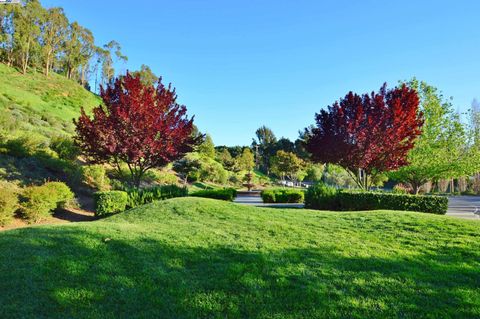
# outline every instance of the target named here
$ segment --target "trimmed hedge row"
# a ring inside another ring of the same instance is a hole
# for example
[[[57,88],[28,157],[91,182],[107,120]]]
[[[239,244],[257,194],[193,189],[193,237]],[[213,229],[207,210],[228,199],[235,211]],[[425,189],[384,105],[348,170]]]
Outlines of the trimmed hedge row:
[[[184,197],[188,195],[188,189],[185,187],[180,187],[176,185],[166,185],[164,186],[157,186],[149,188],[143,189],[132,189],[126,190],[128,197],[127,207],[131,208],[153,202],[153,201],[162,200],[179,197]]]
[[[261,192],[261,196],[264,203],[303,203],[305,194],[303,190],[293,189],[287,189],[280,188],[276,189],[266,189]]]
[[[224,188],[222,189],[213,189],[197,191],[191,194],[189,194],[189,196],[198,197],[210,198],[215,199],[229,201],[233,201],[237,195],[237,193],[236,189],[232,188]]]
[[[167,185],[165,186],[159,186],[143,189],[126,189],[123,191],[110,191],[96,192],[94,195],[96,211],[96,216],[103,216],[121,212],[128,208],[132,208],[159,200],[163,200],[176,197],[183,197],[188,195],[188,189],[184,187],[180,187],[176,185]]]
[[[323,185],[317,185],[308,189],[305,199],[305,204],[306,208],[345,211],[376,210],[380,209],[412,211],[436,214],[446,214],[448,207],[448,198],[441,196],[430,196],[373,192],[337,190],[334,188]]]

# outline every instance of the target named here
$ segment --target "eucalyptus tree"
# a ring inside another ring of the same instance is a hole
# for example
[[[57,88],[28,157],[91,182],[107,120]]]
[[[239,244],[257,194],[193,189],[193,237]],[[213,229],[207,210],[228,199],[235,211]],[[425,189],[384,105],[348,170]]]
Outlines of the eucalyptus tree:
[[[67,35],[68,20],[66,17],[62,8],[49,8],[45,14],[41,26],[41,42],[43,59],[45,71],[44,71],[46,76],[48,76],[53,64],[53,61],[62,49]]]

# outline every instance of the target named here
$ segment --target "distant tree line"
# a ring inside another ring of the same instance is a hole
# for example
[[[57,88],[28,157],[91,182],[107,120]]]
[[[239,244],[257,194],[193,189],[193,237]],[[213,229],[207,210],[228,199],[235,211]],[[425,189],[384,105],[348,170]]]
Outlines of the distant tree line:
[[[61,74],[70,79],[76,80],[83,86],[89,89],[90,79],[95,84],[94,92],[100,84],[111,84],[115,77],[115,62],[125,62],[129,59],[121,52],[121,46],[117,41],[113,40],[101,46],[97,46],[92,31],[75,21],[70,22],[66,16],[63,9],[59,7],[44,8],[38,0],[24,0],[19,4],[0,5],[0,62],[16,67],[24,74],[31,70],[40,70],[47,76],[52,72]],[[157,77],[153,73],[148,66],[142,65],[141,70],[137,71],[141,78],[148,83],[157,81]]]

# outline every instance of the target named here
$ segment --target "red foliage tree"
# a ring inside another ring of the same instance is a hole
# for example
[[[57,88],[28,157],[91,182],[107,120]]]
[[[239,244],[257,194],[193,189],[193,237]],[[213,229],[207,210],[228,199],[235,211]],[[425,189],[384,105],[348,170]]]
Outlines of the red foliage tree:
[[[93,109],[93,118],[89,117],[82,108],[80,119],[74,122],[76,126],[76,142],[81,148],[84,154],[97,163],[113,163],[122,175],[120,163],[126,163],[130,171],[131,183],[138,188],[142,177],[147,170],[156,167],[161,167],[184,156],[185,153],[190,152],[198,141],[193,135],[193,116],[190,120],[186,114],[186,107],[176,102],[177,97],[175,91],[171,86],[165,87],[159,78],[157,86],[143,84],[140,78],[128,74],[116,80],[105,89],[101,87],[101,94],[104,104]]]
[[[421,132],[421,128],[423,124],[423,116],[419,111],[419,99],[415,90],[404,85],[387,91],[386,84],[377,93],[365,94],[361,96],[350,92],[342,99],[316,115],[316,127],[306,130],[308,138],[306,147],[315,161],[338,164],[347,170],[361,188],[368,189],[376,174],[398,168],[407,164],[407,153],[414,146],[414,142]]]

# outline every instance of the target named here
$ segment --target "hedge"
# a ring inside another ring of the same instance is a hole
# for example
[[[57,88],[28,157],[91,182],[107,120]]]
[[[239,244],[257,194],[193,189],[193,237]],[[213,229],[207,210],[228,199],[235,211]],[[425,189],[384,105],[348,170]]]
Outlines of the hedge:
[[[189,196],[200,197],[216,199],[220,200],[233,201],[237,195],[237,193],[236,189],[232,188],[225,188],[221,189],[213,189],[197,191],[190,194],[189,195]]]
[[[153,201],[162,200],[178,197],[184,197],[188,195],[188,189],[184,187],[180,187],[176,185],[166,185],[164,186],[157,186],[149,188],[143,189],[130,189],[126,190],[128,197],[127,207],[131,208],[153,202]]]
[[[400,194],[376,192],[354,191],[339,190],[334,192],[327,186],[318,185],[310,188],[306,194],[305,203],[307,208],[318,209],[346,211],[375,210],[379,209],[412,211],[436,214],[446,214],[448,207],[448,198],[441,196],[432,196],[418,195]]]
[[[280,189],[266,189],[261,192],[261,196],[264,203],[303,203],[304,199],[304,191],[296,189],[284,189],[278,188]]]
[[[98,192],[94,193],[95,208],[96,208],[95,212],[95,216],[104,216],[116,213],[123,212],[126,208],[128,200],[128,196],[126,192],[122,191],[105,191],[103,192]]]

